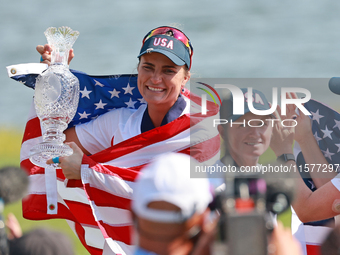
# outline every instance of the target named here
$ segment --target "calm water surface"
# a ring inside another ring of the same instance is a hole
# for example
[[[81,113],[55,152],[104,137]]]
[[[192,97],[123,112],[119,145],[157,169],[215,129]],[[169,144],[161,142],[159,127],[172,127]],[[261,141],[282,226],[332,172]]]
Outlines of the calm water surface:
[[[238,0],[226,1],[180,0],[166,1],[137,0],[129,1],[102,1],[79,0],[67,1],[14,0],[1,2],[0,15],[0,110],[0,127],[14,127],[21,130],[24,125],[32,99],[33,91],[8,78],[5,69],[7,65],[40,61],[35,49],[35,45],[47,43],[43,32],[50,26],[68,26],[79,31],[80,35],[74,46],[76,57],[72,62],[71,67],[92,74],[136,73],[137,57],[143,36],[152,28],[162,25],[179,25],[191,39],[194,47],[193,77],[219,78],[223,77],[242,78],[327,78],[340,75],[340,2],[328,0],[320,1],[315,0],[305,1],[270,1],[260,0],[256,1]],[[326,102],[337,108],[338,97],[329,92],[326,80],[320,86],[313,84],[311,89],[313,97]],[[272,89],[268,88],[268,94]]]

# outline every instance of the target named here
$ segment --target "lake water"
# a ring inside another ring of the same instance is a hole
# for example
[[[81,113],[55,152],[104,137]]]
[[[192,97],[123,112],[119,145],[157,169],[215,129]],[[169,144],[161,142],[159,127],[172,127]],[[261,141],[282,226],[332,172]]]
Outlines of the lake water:
[[[39,56],[35,50],[35,45],[47,43],[43,32],[50,26],[67,26],[79,31],[80,35],[74,46],[76,56],[71,64],[71,68],[94,74],[136,73],[137,57],[142,39],[149,30],[160,25],[176,25],[183,29],[190,38],[194,47],[194,55],[192,69],[193,77],[224,78],[328,78],[340,75],[340,2],[329,0],[320,1],[316,0],[304,1],[288,0],[284,1],[216,0],[209,1],[197,0],[181,1],[177,0],[169,1],[134,0],[130,1],[79,0],[39,1],[12,0],[1,2],[0,15],[0,110],[0,127],[13,127],[23,130],[34,91],[8,78],[5,69],[7,65],[39,61]],[[327,81],[313,86],[312,96],[337,108],[338,97],[328,90]]]

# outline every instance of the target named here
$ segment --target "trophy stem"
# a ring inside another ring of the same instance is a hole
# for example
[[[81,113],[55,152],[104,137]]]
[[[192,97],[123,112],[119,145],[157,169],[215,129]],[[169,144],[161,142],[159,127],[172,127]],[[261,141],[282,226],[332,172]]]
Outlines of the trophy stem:
[[[68,156],[72,155],[73,151],[69,146],[63,143],[66,137],[63,131],[68,127],[64,119],[65,118],[49,117],[42,120],[43,134],[42,133],[43,142],[34,146],[30,151],[30,158],[31,162],[38,166],[45,167],[47,166],[46,161],[51,158],[59,156]]]
[[[61,118],[57,118],[49,117],[50,118],[43,119],[42,122],[42,126],[45,131],[44,131],[42,135],[43,139],[44,142],[59,143],[61,143],[60,144],[64,142],[66,138],[65,134],[63,132],[67,127],[66,121]]]

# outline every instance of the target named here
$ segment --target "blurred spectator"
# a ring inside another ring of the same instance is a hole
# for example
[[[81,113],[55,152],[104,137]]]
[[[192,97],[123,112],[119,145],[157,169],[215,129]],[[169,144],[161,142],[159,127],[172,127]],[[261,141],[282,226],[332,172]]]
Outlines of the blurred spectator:
[[[16,218],[13,214],[9,214],[7,220],[6,225],[9,231],[8,237],[9,241],[9,255],[74,255],[74,249],[73,245],[67,236],[59,232],[53,231],[48,229],[42,228],[35,229],[23,234],[19,223]]]
[[[210,211],[208,205],[212,199],[209,183],[208,179],[190,179],[190,157],[186,155],[177,153],[168,153],[160,156],[144,169],[138,179],[134,190],[132,202],[132,208],[137,235],[138,243],[135,254],[156,254],[160,255],[177,254],[211,254],[210,247],[213,242],[217,217],[212,221],[210,217]]]
[[[340,253],[340,226],[336,226],[328,235],[325,240],[321,246],[321,255],[339,255]]]

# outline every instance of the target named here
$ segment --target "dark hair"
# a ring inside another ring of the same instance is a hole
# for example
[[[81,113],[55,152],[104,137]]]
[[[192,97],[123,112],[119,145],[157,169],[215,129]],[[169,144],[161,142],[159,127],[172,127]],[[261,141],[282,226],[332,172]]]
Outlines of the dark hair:
[[[39,228],[24,234],[22,237],[14,239],[9,241],[9,247],[10,251],[9,255],[74,255],[73,246],[68,237],[61,233],[43,228]]]

